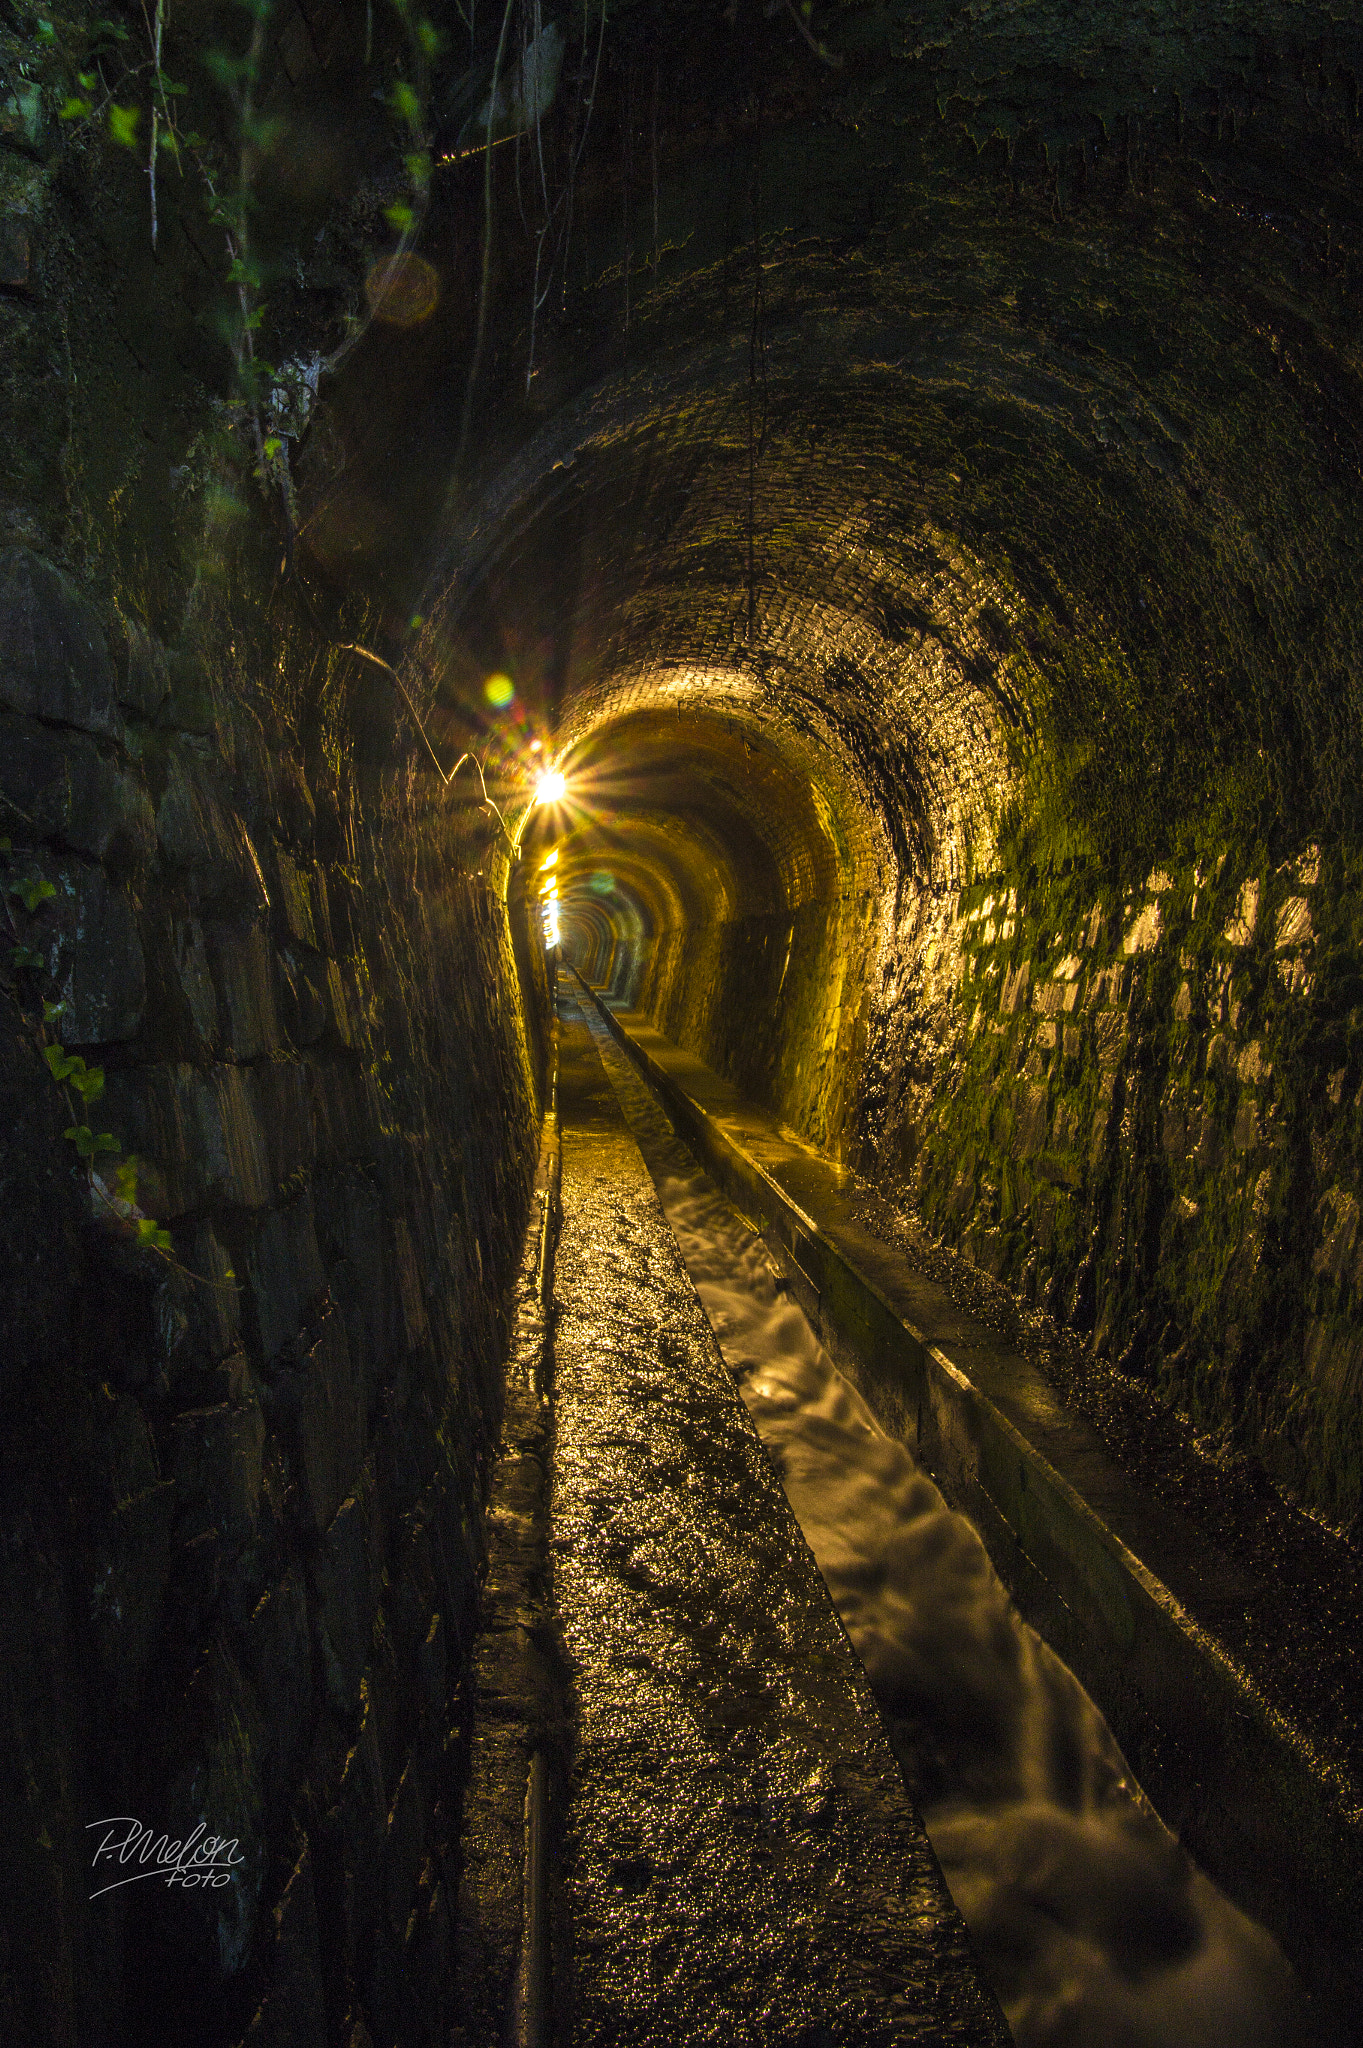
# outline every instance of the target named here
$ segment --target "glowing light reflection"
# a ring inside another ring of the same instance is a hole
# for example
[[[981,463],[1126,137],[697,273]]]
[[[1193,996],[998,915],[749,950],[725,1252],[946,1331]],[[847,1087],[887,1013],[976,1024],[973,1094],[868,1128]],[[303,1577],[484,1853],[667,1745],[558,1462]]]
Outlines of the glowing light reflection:
[[[440,279],[435,267],[421,256],[408,253],[382,259],[371,267],[365,279],[364,291],[373,318],[400,328],[410,328],[423,322],[434,310],[440,295]]]

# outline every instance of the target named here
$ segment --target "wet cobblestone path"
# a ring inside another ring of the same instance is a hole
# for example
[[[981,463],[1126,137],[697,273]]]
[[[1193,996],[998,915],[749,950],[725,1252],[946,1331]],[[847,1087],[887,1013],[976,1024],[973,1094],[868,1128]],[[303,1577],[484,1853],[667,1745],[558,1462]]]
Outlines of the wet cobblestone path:
[[[684,1269],[646,1168],[575,1003],[561,1000],[562,1225],[555,1270],[554,1387],[556,1447],[550,1497],[552,1595],[575,1706],[574,1761],[559,1832],[558,1917],[570,1933],[571,1960],[556,1958],[556,2036],[582,2044],[785,2043],[1004,2043],[1008,2035],[970,1963],[965,1934],[894,1764],[875,1706],[780,1486],[745,1413]]]

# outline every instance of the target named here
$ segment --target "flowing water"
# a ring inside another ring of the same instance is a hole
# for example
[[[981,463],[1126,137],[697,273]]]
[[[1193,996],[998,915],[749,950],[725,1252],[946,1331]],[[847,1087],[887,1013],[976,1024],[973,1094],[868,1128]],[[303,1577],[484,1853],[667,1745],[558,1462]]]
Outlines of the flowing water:
[[[902,1443],[889,1437],[825,1352],[767,1252],[680,1145],[651,1092],[591,1015],[587,1020],[655,1181],[693,1283],[875,1693],[953,1895],[1020,2048],[1284,2048],[1307,2038],[1294,1979],[1277,1946],[1195,1867],[1149,1806],[1099,1712],[1073,1675],[1016,1612],[971,1522],[954,1512]]]

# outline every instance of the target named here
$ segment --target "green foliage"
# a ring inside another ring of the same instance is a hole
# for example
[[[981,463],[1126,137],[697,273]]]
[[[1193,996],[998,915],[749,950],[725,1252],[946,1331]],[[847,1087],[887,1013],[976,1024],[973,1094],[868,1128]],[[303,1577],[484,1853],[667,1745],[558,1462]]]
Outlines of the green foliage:
[[[43,902],[56,896],[56,888],[52,882],[44,878],[27,877],[8,884],[8,893],[19,898],[30,915],[34,914]]]
[[[89,1125],[83,1124],[66,1128],[63,1133],[64,1138],[73,1143],[81,1159],[92,1160],[103,1152],[121,1152],[120,1140],[106,1132],[94,1133]]]
[[[79,1054],[67,1055],[59,1044],[49,1044],[44,1049],[44,1058],[54,1079],[60,1084],[69,1085],[87,1105],[100,1097],[104,1090],[104,1070],[100,1067],[87,1068],[85,1061]]]
[[[111,140],[120,146],[133,150],[139,146],[137,128],[141,118],[141,109],[135,106],[121,106],[113,102],[108,109],[107,128]]]

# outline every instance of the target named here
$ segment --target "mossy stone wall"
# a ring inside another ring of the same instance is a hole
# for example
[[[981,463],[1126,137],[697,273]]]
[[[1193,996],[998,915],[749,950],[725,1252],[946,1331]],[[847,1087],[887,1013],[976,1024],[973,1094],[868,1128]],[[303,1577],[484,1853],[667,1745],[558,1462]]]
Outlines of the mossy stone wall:
[[[967,1257],[1086,1335],[1097,1353],[1145,1380],[1227,1450],[1256,1454],[1279,1481],[1334,1522],[1356,1526],[1363,1494],[1359,1202],[1363,1093],[1363,985],[1359,980],[1363,869],[1347,848],[1310,845],[1285,862],[1246,846],[1209,849],[1199,861],[1152,872],[1143,889],[1114,892],[1083,866],[980,880],[947,901],[919,956],[918,998],[943,1046],[915,1095],[902,1059],[898,1122],[874,1141],[883,1171],[912,1181],[926,1220]]]
[[[451,1892],[485,1462],[499,1426],[506,1301],[527,1211],[542,1085],[543,977],[526,947],[518,971],[505,905],[439,811],[416,818],[381,789],[378,832],[333,764],[251,710],[249,605],[221,641],[167,649],[142,632],[106,639],[106,619],[53,564],[19,547],[0,557],[0,811],[6,884],[51,883],[30,913],[12,892],[0,983],[1,1253],[6,1271],[0,1438],[0,1641],[8,1674],[0,2007],[8,2039],[36,2044],[142,2042],[182,2033],[204,2043],[439,2038],[451,2022]],[[158,1837],[189,1839],[197,1824],[237,1844],[230,1882],[210,1890],[146,1879],[92,1896],[137,1865],[91,1864],[109,1816],[135,1816]],[[44,1039],[105,1072],[89,1121],[123,1146],[86,1167],[62,1132],[73,1114],[44,1063]],[[170,1255],[139,1247],[111,1168],[137,1155],[136,1203],[169,1232]]]

